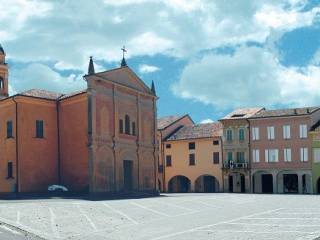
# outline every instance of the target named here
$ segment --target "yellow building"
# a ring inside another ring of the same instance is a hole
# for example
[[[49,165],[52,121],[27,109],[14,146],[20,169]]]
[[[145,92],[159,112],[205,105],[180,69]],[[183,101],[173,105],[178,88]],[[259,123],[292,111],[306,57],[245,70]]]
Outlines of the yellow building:
[[[163,141],[164,148],[162,152],[164,161],[163,178],[164,192],[219,192],[223,190],[222,171],[222,154],[221,147],[222,125],[219,123],[209,123],[207,124],[189,125],[180,127],[166,138]]]
[[[164,141],[172,134],[184,126],[192,126],[194,123],[190,116],[186,114],[187,115],[180,115],[168,116],[161,118],[158,119],[157,124],[157,137],[159,149],[158,176],[158,187],[159,191],[164,192],[166,188],[165,184],[164,183],[165,173],[164,169],[165,157],[164,153],[165,147]]]

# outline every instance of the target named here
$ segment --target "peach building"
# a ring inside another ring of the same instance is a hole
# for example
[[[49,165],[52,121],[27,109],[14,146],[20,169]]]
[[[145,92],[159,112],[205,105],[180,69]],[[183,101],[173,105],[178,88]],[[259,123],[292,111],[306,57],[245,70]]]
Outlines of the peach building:
[[[127,66],[124,57],[120,68],[113,69],[105,72],[95,73],[92,58],[90,60],[88,74],[84,78],[88,87],[82,91],[69,94],[63,94],[42,90],[34,89],[8,97],[8,66],[5,61],[5,51],[0,47],[0,122],[1,130],[0,147],[0,192],[45,192],[50,184],[63,184],[71,191],[80,191],[94,193],[100,193],[126,191],[142,191],[155,192],[157,188],[157,175],[158,149],[156,139],[156,97],[154,87],[151,89]]]
[[[252,188],[253,192],[262,193],[313,193],[312,181],[312,138],[309,134],[309,130],[320,120],[320,108],[316,107],[310,107],[308,108],[282,109],[278,110],[264,110],[257,113],[249,118],[250,124],[250,137],[251,141],[250,148],[250,152],[252,155],[251,167],[252,183]]]
[[[222,125],[219,123],[208,123],[210,124],[186,125],[178,129],[164,139],[163,144],[164,147],[163,152],[164,165],[163,184],[165,192],[221,192],[223,188],[222,175],[221,169],[222,165],[221,139],[222,133]]]
[[[224,188],[224,192],[235,192],[239,193],[250,192],[251,181],[250,174],[250,123],[247,119],[252,116],[256,113],[262,110],[262,108],[240,108],[242,109],[237,109],[227,115],[223,119],[219,120],[223,125],[223,165],[222,172],[223,170]]]
[[[186,115],[167,116],[159,119],[157,121],[157,136],[159,148],[159,152],[158,173],[158,189],[163,192],[166,187],[163,180],[165,179],[165,173],[164,169],[165,163],[165,154],[164,156],[165,147],[164,140],[168,138],[168,136],[169,136],[184,126],[190,126],[194,124],[194,123],[190,116],[186,114]]]

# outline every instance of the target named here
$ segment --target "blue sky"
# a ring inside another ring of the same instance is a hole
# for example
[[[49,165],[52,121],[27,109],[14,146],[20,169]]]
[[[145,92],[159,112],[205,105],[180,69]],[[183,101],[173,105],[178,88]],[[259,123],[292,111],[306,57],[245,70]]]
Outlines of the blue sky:
[[[121,47],[125,44],[128,50],[127,63],[149,86],[154,80],[159,98],[158,105],[158,116],[189,113],[196,122],[217,120],[233,109],[239,107],[261,106],[271,108],[309,106],[320,105],[320,0],[288,0],[239,0],[235,1],[209,0],[82,0],[75,1],[59,0],[54,1],[44,0],[0,0],[0,42],[5,48],[10,66],[10,90],[11,94],[32,88],[39,88],[62,92],[68,92],[85,88],[85,83],[82,78],[87,69],[88,60],[90,55],[94,57],[96,70],[101,71],[119,66],[122,54]]]

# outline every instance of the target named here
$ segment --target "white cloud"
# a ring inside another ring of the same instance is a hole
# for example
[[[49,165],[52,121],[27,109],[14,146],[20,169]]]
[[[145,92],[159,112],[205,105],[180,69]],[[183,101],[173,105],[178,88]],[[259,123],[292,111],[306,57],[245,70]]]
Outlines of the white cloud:
[[[72,1],[22,0],[10,0],[0,4],[0,38],[11,61],[34,62],[41,62],[45,61],[56,62],[55,67],[50,71],[71,69],[84,71],[87,69],[88,59],[91,54],[94,59],[109,62],[120,62],[122,54],[120,48],[125,44],[128,49],[128,58],[138,56],[153,56],[157,54],[162,54],[185,59],[192,58],[204,50],[227,45],[236,46],[252,41],[263,43],[272,35],[281,33],[298,27],[310,25],[319,11],[318,8],[302,12],[300,11],[306,3],[305,1],[289,0],[243,0],[231,1],[193,0],[86,0]]]
[[[75,69],[76,67],[76,66],[69,63],[66,63],[62,61],[58,61],[54,66],[55,69],[60,70],[68,70]]]
[[[10,93],[20,92],[35,88],[43,89],[65,93],[68,93],[73,91],[80,90],[86,88],[86,82],[82,78],[82,76],[78,76],[71,74],[65,77],[60,75],[58,72],[54,71],[49,67],[43,64],[36,63],[32,63],[20,69],[12,68],[10,74],[10,85],[11,89]]]
[[[37,0],[10,0],[10,2],[4,2],[4,0],[0,0],[0,24],[2,29],[0,32],[0,36],[2,41],[7,41],[16,38],[19,31],[25,27],[30,19],[35,18],[42,18],[46,16],[50,11],[52,7],[51,3]],[[33,32],[30,28],[28,32]]]
[[[146,32],[142,34],[135,37],[129,41],[128,46],[130,50],[130,54],[139,55],[139,54],[144,55],[154,55],[158,53],[164,53],[169,50],[174,46],[172,41],[168,39],[161,37],[156,34],[152,32]]]
[[[279,63],[273,54],[261,48],[253,47],[242,47],[237,49],[234,55],[221,55],[209,54],[200,59],[190,63],[183,70],[180,80],[171,87],[176,95],[184,98],[191,99],[205,103],[214,105],[217,109],[234,107],[255,106],[264,106],[268,107],[280,104],[299,106],[312,105],[318,105],[320,98],[320,67],[311,65],[305,68],[286,68]]]
[[[211,119],[205,119],[200,122],[202,124],[211,123],[215,122]]]
[[[319,48],[314,55],[311,61],[312,64],[316,65],[320,65],[320,48]]]
[[[254,15],[254,19],[263,26],[270,27],[276,29],[283,29],[288,30],[296,28],[303,26],[309,26],[313,24],[313,20],[318,13],[320,13],[320,8],[315,8],[310,11],[304,12],[300,12],[296,9],[288,10],[270,5],[265,5]]]
[[[143,74],[146,73],[151,73],[159,71],[160,69],[159,67],[145,64],[141,64],[140,66],[139,64],[139,72]]]

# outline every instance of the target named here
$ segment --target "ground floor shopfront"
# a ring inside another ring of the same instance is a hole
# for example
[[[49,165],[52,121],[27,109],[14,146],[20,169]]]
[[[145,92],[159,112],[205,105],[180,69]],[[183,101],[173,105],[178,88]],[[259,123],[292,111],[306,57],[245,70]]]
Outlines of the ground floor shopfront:
[[[235,193],[249,193],[250,191],[250,187],[251,183],[250,178],[250,172],[248,168],[247,164],[245,165],[238,165],[240,166],[234,168],[226,167],[223,169],[224,191],[224,192]]]
[[[183,175],[178,175],[173,177],[168,181],[167,186],[167,192],[174,193],[200,192],[208,193],[221,192],[221,184],[216,176],[205,174],[193,179]]]
[[[269,169],[255,169],[251,171],[252,193],[290,193],[311,194],[315,192],[312,183],[312,170],[310,169],[303,170],[283,169],[279,170]]]

